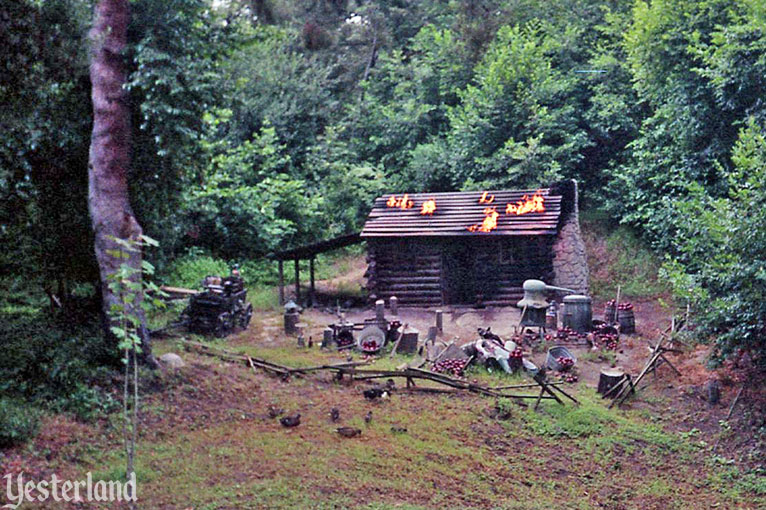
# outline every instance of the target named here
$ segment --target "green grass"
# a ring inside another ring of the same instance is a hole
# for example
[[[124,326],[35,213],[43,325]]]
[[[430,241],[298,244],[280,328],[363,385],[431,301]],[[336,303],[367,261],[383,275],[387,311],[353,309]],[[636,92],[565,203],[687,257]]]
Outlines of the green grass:
[[[183,500],[184,508],[419,509],[510,509],[685,508],[718,503],[718,508],[735,508],[746,502],[757,507],[764,499],[764,485],[758,472],[742,473],[722,459],[706,461],[698,434],[666,431],[663,419],[646,411],[609,409],[599,395],[581,384],[566,386],[581,402],[580,406],[543,401],[537,412],[507,399],[498,401],[469,394],[438,396],[396,394],[387,401],[369,403],[360,394],[366,383],[333,383],[327,373],[295,378],[285,383],[215,359],[193,358],[192,365],[209,367],[208,375],[178,382],[173,392],[189,400],[186,404],[160,396],[145,399],[144,415],[153,421],[182,404],[194,414],[198,404],[217,402],[232,384],[246,385],[240,400],[213,406],[187,425],[160,424],[161,436],[150,430],[140,443],[138,460],[139,492],[146,507],[171,507]],[[345,354],[284,346],[235,342],[206,342],[295,367],[321,364],[343,359]],[[118,443],[82,461],[82,469],[96,471],[101,478],[120,477],[125,464]],[[299,428],[287,430],[263,415],[271,403],[289,410],[299,410],[305,419]],[[526,382],[530,379],[472,367],[467,377],[492,386]],[[338,437],[326,414],[333,404],[341,407],[342,425],[363,429],[362,438],[348,440]],[[381,356],[372,367],[388,370],[417,357]],[[505,420],[491,418],[488,411],[496,405],[507,409],[511,416]],[[407,426],[408,432],[396,435],[389,430],[393,424]],[[375,414],[369,426],[362,418],[369,409]],[[158,344],[160,350],[174,347],[170,340]],[[276,312],[266,312],[260,319],[277,318]]]
[[[503,401],[513,414],[508,421],[494,422],[481,411],[494,400],[475,397],[396,398],[374,406],[352,396],[343,409],[343,425],[363,428],[363,440],[344,440],[335,435],[327,419],[307,412],[306,424],[290,432],[268,422],[207,419],[202,428],[184,431],[140,444],[138,461],[139,487],[147,505],[159,506],[172,500],[196,508],[302,508],[311,509],[356,508],[366,510],[443,508],[544,509],[587,509],[595,506],[587,494],[607,487],[601,506],[622,505],[651,500],[657,508],[685,508],[691,489],[687,481],[699,480],[700,465],[688,440],[679,434],[672,434],[629,411],[609,410],[595,393],[578,387],[579,406],[543,402],[538,412]],[[709,501],[722,503],[721,508],[732,508],[761,488],[755,474],[744,482],[732,465],[711,469],[701,488],[711,493]],[[308,378],[293,381],[267,396],[285,406],[306,406],[311,395],[301,395],[302,388],[309,390],[314,383]],[[120,477],[124,465],[118,449],[99,459],[111,466],[97,473],[97,479]],[[406,423],[408,433],[393,435],[389,430],[391,423]],[[366,408],[372,408],[376,417],[368,427],[360,419]],[[356,395],[360,388],[331,388],[321,391]],[[313,356],[305,352],[290,357],[291,361],[313,362]],[[484,376],[499,384],[504,378],[490,373]],[[483,442],[484,438],[501,442],[502,448]],[[277,359],[281,349],[276,349],[268,359]]]
[[[601,350],[596,351],[588,351],[579,355],[579,360],[582,361],[601,362],[605,362],[612,366],[615,366],[617,357],[615,351]]]
[[[248,289],[248,300],[253,306],[255,310],[280,310],[278,289],[268,286],[256,286]]]

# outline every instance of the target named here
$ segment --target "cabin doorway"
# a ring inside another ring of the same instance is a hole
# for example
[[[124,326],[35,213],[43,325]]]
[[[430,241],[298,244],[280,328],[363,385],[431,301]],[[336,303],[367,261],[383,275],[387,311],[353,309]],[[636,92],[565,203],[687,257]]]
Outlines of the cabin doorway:
[[[444,303],[454,305],[462,305],[475,304],[477,300],[476,269],[476,250],[469,243],[461,242],[446,243],[442,260],[443,273]]]
[[[456,240],[445,244],[442,263],[443,273],[444,304],[482,306],[488,301],[493,301],[497,299],[498,286],[502,277],[503,269],[498,263],[501,252],[501,247],[499,243],[490,241],[482,242],[469,242]]]

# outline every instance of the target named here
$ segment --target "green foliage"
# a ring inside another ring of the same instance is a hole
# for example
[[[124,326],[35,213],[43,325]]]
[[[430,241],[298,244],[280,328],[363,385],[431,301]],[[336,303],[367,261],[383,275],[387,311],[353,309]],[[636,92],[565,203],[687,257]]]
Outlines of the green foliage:
[[[116,364],[118,356],[102,337],[96,320],[95,327],[88,328],[63,322],[59,316],[48,316],[47,312],[37,311],[33,313],[5,314],[0,324],[0,334],[4,340],[4,353],[0,360],[0,394],[29,400],[54,409],[72,411],[81,416],[89,413],[84,406],[74,405],[83,411],[70,407],[68,400],[71,396],[75,400],[93,400],[95,393],[85,396],[85,387],[108,386],[110,378],[110,368]],[[92,407],[99,408],[108,407],[109,396],[95,389],[101,401]]]
[[[90,227],[87,206],[87,177],[88,139],[91,126],[87,59],[82,40],[90,14],[89,2],[77,0],[55,0],[43,2],[12,0],[0,4],[0,102],[4,106],[0,110],[0,238],[0,273],[36,278],[42,275],[50,281],[68,282],[92,278],[96,275],[89,239]]]
[[[210,162],[201,175],[199,184],[188,188],[186,192],[184,211],[192,237],[197,245],[205,247],[213,253],[228,258],[250,258],[272,252],[277,246],[304,241],[317,226],[319,209],[323,200],[318,195],[308,195],[305,180],[291,177],[292,169],[290,157],[285,153],[285,147],[280,145],[273,127],[266,126],[250,140],[235,145],[225,140],[216,140],[216,134],[227,122],[231,115],[231,111],[221,111],[217,115],[207,114],[204,119],[208,125],[207,136],[202,145]]]
[[[667,270],[695,303],[711,298],[717,322],[706,319],[708,335],[743,335],[750,351],[761,341],[757,261],[761,244],[757,214],[737,227],[729,208],[746,200],[731,190],[751,188],[747,201],[762,197],[757,189],[758,130],[766,121],[762,78],[766,70],[766,20],[762,2],[750,0],[585,0],[450,2],[399,0],[392,2],[209,2],[205,0],[131,1],[130,45],[125,54],[133,118],[131,190],[133,208],[146,233],[162,241],[151,262],[180,284],[196,287],[202,272],[224,272],[218,261],[249,261],[250,284],[274,282],[273,264],[255,262],[268,253],[359,229],[374,197],[384,191],[422,191],[541,186],[561,177],[579,179],[585,206],[602,209],[671,257]],[[97,283],[87,205],[87,149],[91,129],[86,35],[93,5],[85,0],[11,1],[0,6],[0,75],[0,129],[0,269],[39,283],[62,300],[70,312],[78,306],[72,289]],[[634,243],[620,234],[608,241],[610,251],[628,253],[610,265],[628,274],[625,291],[636,294],[659,291],[652,276],[654,261]],[[745,332],[721,319],[724,310],[752,321]],[[2,311],[33,315],[35,304],[5,302]],[[604,278],[593,285],[598,294],[614,292]],[[205,253],[197,269],[189,253]],[[723,245],[729,254],[709,256]],[[735,288],[736,279],[754,282]]]
[[[128,36],[130,46],[128,52],[130,74],[126,86],[130,92],[133,109],[133,144],[131,182],[132,204],[147,234],[159,240],[163,250],[154,257],[167,256],[182,244],[184,231],[178,212],[183,205],[184,191],[195,181],[205,165],[204,147],[199,142],[207,129],[203,116],[210,108],[228,102],[231,88],[220,63],[231,57],[246,36],[248,23],[235,13],[225,16],[203,0],[140,0],[131,3],[131,23]]]
[[[115,411],[119,408],[119,403],[111,393],[105,391],[99,387],[89,386],[79,381],[73,383],[73,388],[67,392],[62,392],[53,403],[51,407],[53,410],[72,413],[76,418],[84,422],[92,422],[109,414]]]
[[[622,218],[648,232],[656,246],[669,250],[682,218],[673,204],[687,196],[687,184],[698,182],[709,195],[716,197],[724,196],[728,187],[724,174],[730,169],[729,152],[736,136],[737,124],[744,119],[746,110],[722,109],[716,97],[716,85],[707,78],[713,71],[708,68],[713,51],[709,45],[717,45],[719,27],[730,24],[734,9],[728,8],[730,3],[713,0],[638,2],[633,10],[633,22],[625,38],[625,48],[633,77],[635,91],[648,110],[644,116],[638,136],[629,146],[630,158],[613,181],[614,193],[621,207],[630,206]]]
[[[581,157],[580,152],[588,144],[586,135],[577,127],[573,97],[575,81],[555,64],[555,55],[561,48],[561,42],[550,34],[555,28],[536,21],[527,25],[502,27],[476,69],[475,82],[460,92],[461,105],[450,111],[452,129],[447,138],[453,156],[451,170],[454,185],[461,186],[470,179],[485,187],[532,187],[551,182],[563,175],[570,176]]]
[[[194,248],[187,251],[187,253],[175,260],[170,267],[169,273],[164,277],[164,281],[169,285],[193,289],[199,288],[203,279],[207,276],[214,275],[227,275],[230,271],[230,265],[221,259],[216,259],[206,254],[200,249]],[[248,272],[244,271],[243,275],[246,279]]]
[[[714,362],[747,352],[757,363],[766,364],[766,262],[766,213],[761,205],[766,198],[766,138],[763,126],[752,118],[740,132],[738,140],[732,151],[733,170],[727,175],[731,190],[728,197],[713,199],[699,186],[690,186],[690,198],[675,205],[685,219],[681,227],[681,235],[675,241],[680,258],[666,265],[666,270],[678,295],[690,301],[696,310],[701,327],[700,336],[714,339],[716,351]]]
[[[35,436],[39,427],[39,421],[40,413],[34,408],[29,405],[22,402],[4,397],[0,397],[0,448],[8,447],[25,442]]]

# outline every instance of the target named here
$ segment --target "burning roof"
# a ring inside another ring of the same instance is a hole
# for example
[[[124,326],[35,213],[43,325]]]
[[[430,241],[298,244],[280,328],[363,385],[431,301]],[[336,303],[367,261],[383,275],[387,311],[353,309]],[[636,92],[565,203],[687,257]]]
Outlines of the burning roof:
[[[549,194],[551,190],[545,188],[537,190],[512,190],[416,194],[412,193],[402,195],[388,194],[377,198],[361,233],[362,237],[470,236],[525,235],[556,235],[561,211],[561,196]]]

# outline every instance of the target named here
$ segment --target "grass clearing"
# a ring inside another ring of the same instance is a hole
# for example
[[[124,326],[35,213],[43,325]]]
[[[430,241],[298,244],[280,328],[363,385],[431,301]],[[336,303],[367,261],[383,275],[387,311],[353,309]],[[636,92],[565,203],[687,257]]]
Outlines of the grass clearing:
[[[756,475],[743,479],[734,466],[709,462],[693,436],[670,432],[640,412],[607,409],[600,397],[580,384],[568,387],[582,403],[578,406],[543,401],[538,412],[515,403],[470,395],[434,396],[395,394],[389,400],[369,402],[360,395],[365,383],[332,382],[326,373],[285,382],[210,358],[194,357],[186,383],[178,382],[161,395],[147,397],[148,420],[138,456],[141,499],[152,508],[196,508],[220,508],[499,509],[680,508],[718,503],[720,508],[747,508],[752,501],[765,501]],[[282,346],[235,345],[226,347],[298,367],[327,362],[337,354]],[[124,466],[118,444],[90,460],[88,467],[108,465],[99,476],[118,476]],[[287,430],[264,414],[271,404],[302,415],[301,426]],[[469,376],[495,386],[517,382],[514,377],[474,369]],[[362,437],[345,440],[334,431],[338,425],[362,428]],[[488,411],[496,405],[511,411],[508,420],[491,419]],[[376,368],[393,368],[405,359],[378,358]],[[341,409],[340,423],[331,423],[327,413],[332,406]],[[393,433],[391,426],[407,427],[406,433]],[[373,417],[369,425],[362,419],[369,410]]]

